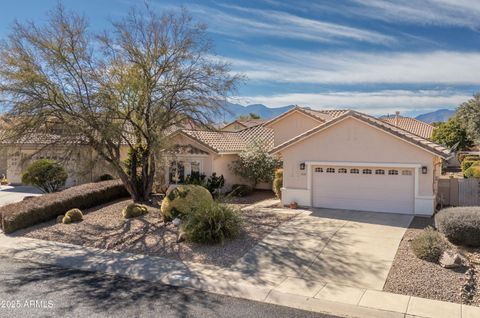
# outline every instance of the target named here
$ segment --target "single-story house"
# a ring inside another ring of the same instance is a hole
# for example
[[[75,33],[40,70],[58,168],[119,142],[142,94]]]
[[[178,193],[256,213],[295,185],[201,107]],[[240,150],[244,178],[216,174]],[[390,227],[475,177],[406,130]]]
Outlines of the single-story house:
[[[294,202],[301,206],[372,211],[424,215],[432,215],[436,205],[437,184],[443,160],[450,157],[450,151],[430,140],[434,127],[426,123],[397,114],[393,117],[377,118],[352,110],[314,110],[297,106],[271,120],[234,131],[212,131],[189,129],[180,129],[170,134],[175,147],[167,159],[164,168],[158,171],[159,179],[168,184],[182,182],[186,176],[196,172],[209,176],[215,174],[224,176],[227,191],[232,185],[248,182],[231,172],[230,165],[238,158],[238,154],[256,139],[262,141],[270,152],[283,160],[284,171],[282,193],[282,203],[287,204]],[[6,158],[0,157],[0,172],[5,164],[8,179],[15,182],[20,180],[20,174],[26,158],[43,146],[33,139],[30,143],[19,145],[3,145],[8,150]],[[79,162],[87,158],[95,164],[88,174],[71,182],[76,184],[95,179],[99,173],[104,173],[109,170],[91,154],[79,150],[72,162],[73,167],[89,166]],[[271,188],[270,184],[261,184],[260,188]]]
[[[442,161],[450,156],[449,150],[429,140],[434,127],[417,120],[397,115],[393,118],[379,119],[356,111],[348,110],[318,111],[297,107],[265,123],[264,127],[274,129],[274,147],[270,152],[282,156],[284,167],[282,201],[287,204],[293,201],[302,206],[426,215],[432,215],[435,209],[438,178],[441,174]]]

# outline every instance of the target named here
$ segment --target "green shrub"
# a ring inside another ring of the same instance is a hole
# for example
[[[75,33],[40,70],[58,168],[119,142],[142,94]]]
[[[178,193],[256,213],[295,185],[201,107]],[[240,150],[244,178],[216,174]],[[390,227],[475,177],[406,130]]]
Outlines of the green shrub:
[[[243,197],[249,195],[253,192],[253,188],[251,186],[243,184],[234,184],[230,193],[230,195],[239,197]]]
[[[72,220],[70,216],[65,215],[62,219],[62,223],[64,224],[68,224],[72,223]]]
[[[67,189],[60,192],[48,194],[31,198],[27,200],[7,205],[0,207],[0,212],[2,228],[5,233],[10,233],[22,228],[24,228],[53,219],[69,210],[73,208],[78,208],[83,210],[121,198],[130,196],[119,180],[85,184]]]
[[[212,196],[216,197],[218,196],[221,189],[224,185],[225,180],[224,179],[223,175],[219,176],[216,175],[216,173],[212,173],[212,175],[208,178],[205,186],[212,195]]]
[[[162,202],[161,209],[161,213],[165,221],[169,221],[177,217],[182,217],[192,212],[201,206],[210,204],[213,202],[213,198],[210,192],[204,187],[197,185],[181,185],[168,191]]]
[[[75,209],[71,209],[65,213],[65,217],[66,216],[70,217],[71,221],[74,222],[82,221],[83,219],[83,214],[80,209],[74,208]]]
[[[187,240],[198,243],[206,243],[210,244],[215,243],[224,242],[224,240],[234,238],[238,236],[241,230],[243,221],[242,220],[239,213],[234,209],[232,207],[214,202],[210,204],[204,205],[186,216],[185,220],[181,226]]]
[[[114,180],[113,176],[109,174],[104,174],[99,177],[99,181],[105,181]]]
[[[204,186],[206,185],[205,177],[206,178],[205,174],[200,174],[200,172],[192,172],[191,174],[186,176],[185,179],[184,184],[190,184]]]
[[[43,191],[43,192],[48,193],[56,192],[63,188],[68,177],[68,176],[64,168],[58,163],[54,161],[46,159],[35,160],[32,164],[30,164],[22,175],[22,183],[35,186]]]
[[[122,210],[122,214],[124,218],[132,218],[140,216],[148,213],[148,207],[144,205],[135,203],[130,203]]]
[[[423,232],[414,238],[411,242],[411,247],[415,255],[420,259],[432,262],[437,262],[444,251],[445,251],[447,247],[446,243],[440,233],[436,231],[431,227],[427,227]]]
[[[475,155],[467,153],[460,153],[457,157],[457,158],[460,163],[461,164],[465,159],[476,160],[480,160],[480,156],[479,155]]]
[[[477,163],[479,164],[475,164],[473,165],[464,172],[464,176],[467,178],[480,178],[480,162]]]
[[[275,177],[273,183],[274,191],[277,197],[277,198],[281,199],[281,189],[283,185],[283,169],[277,169],[275,173]]]
[[[480,164],[480,161],[476,160],[469,160],[465,159],[462,163],[461,166],[462,172],[464,172],[465,173],[467,169],[474,165],[476,165]]]
[[[447,238],[452,244],[471,246],[476,247],[480,247],[480,207],[457,207],[451,208],[444,209],[437,213],[435,217],[436,226]]]

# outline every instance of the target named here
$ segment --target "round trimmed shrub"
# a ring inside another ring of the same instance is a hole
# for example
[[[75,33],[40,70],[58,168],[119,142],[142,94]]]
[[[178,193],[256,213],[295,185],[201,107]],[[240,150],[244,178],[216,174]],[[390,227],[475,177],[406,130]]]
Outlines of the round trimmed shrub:
[[[283,169],[277,169],[275,172],[275,177],[273,183],[274,191],[277,197],[277,198],[281,199],[281,189],[283,185]]]
[[[66,216],[70,218],[71,222],[75,222],[82,221],[83,219],[83,214],[80,209],[75,208],[66,212],[65,215]]]
[[[440,233],[436,231],[430,226],[425,228],[422,233],[415,237],[410,243],[412,250],[417,257],[423,260],[431,262],[437,262],[447,247],[446,243]]]
[[[62,220],[63,225],[64,224],[68,224],[72,223],[72,221],[70,217],[65,215]]]
[[[203,243],[210,244],[222,242],[222,243],[227,239],[231,239],[237,237],[241,230],[243,222],[239,214],[236,210],[229,206],[213,202],[213,203],[201,206],[196,210],[186,216],[185,221],[182,225],[183,232],[187,240],[197,243]]]
[[[35,186],[43,191],[43,192],[48,193],[56,192],[63,188],[65,185],[68,175],[63,166],[56,162],[52,160],[46,159],[39,159],[30,164],[22,175],[22,183]]]
[[[182,217],[203,206],[207,206],[213,204],[213,198],[211,193],[204,187],[197,185],[180,185],[168,191],[161,205],[161,213],[165,221],[170,221],[177,217],[183,218]]]
[[[451,243],[458,245],[462,245],[476,247],[480,247],[480,207],[456,207],[454,208],[449,208],[441,210],[435,217],[436,226],[440,232],[444,234]]]
[[[475,164],[473,165],[464,172],[464,176],[467,178],[480,178],[480,162],[477,163],[479,164]]]
[[[131,218],[138,217],[140,216],[148,213],[148,207],[145,205],[140,204],[136,203],[130,203],[122,210],[122,214],[124,218]]]

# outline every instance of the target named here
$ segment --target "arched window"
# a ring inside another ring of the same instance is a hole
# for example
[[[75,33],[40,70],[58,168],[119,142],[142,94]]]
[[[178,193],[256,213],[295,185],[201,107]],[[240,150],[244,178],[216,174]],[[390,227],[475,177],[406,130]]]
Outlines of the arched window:
[[[343,173],[341,174],[347,173],[347,169],[345,168],[339,168],[338,171],[338,173]]]
[[[370,169],[363,169],[362,172],[364,174],[372,174],[372,170]]]
[[[384,175],[385,174],[385,170],[381,169],[377,169],[376,171],[375,169],[375,174],[380,175]]]
[[[350,173],[353,174],[359,174],[359,169],[353,168],[354,169],[350,169]]]
[[[398,170],[389,170],[388,173],[390,175],[398,175]]]

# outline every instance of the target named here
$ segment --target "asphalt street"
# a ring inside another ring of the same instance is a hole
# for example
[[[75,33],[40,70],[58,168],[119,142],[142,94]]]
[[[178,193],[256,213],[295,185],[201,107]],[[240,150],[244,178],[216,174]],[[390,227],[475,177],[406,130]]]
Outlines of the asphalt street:
[[[0,317],[86,317],[90,318],[99,317],[257,317],[265,318],[294,317],[334,317],[326,315],[258,302],[191,290],[186,288],[179,288],[119,277],[42,265],[12,259],[0,254]]]

